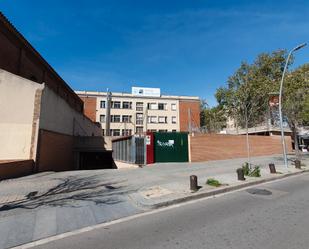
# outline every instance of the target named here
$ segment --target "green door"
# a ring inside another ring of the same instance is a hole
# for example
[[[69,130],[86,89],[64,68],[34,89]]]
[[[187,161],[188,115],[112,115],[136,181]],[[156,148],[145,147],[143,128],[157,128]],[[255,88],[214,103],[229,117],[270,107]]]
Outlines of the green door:
[[[163,132],[161,133],[154,133],[155,153],[155,162],[188,162],[188,134],[183,132]]]

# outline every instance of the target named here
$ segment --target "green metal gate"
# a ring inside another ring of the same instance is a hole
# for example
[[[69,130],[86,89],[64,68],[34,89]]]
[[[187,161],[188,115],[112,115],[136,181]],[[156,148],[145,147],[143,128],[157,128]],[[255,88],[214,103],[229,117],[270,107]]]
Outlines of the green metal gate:
[[[155,162],[188,162],[188,134],[183,132],[164,132],[162,133],[154,133],[155,153]]]

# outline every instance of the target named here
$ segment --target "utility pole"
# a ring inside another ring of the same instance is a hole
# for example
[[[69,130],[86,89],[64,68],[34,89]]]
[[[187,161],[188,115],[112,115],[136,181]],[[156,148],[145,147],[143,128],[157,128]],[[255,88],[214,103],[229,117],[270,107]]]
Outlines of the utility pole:
[[[107,91],[107,95],[106,108],[106,136],[111,136],[110,131],[110,125],[111,117],[110,113],[111,105],[111,92]]]
[[[147,133],[148,125],[148,108],[146,105],[145,117],[144,121],[145,119],[145,130]]]
[[[284,135],[283,121],[282,112],[282,97],[283,87],[284,77],[287,70],[288,64],[291,56],[293,52],[298,50],[306,46],[306,43],[304,43],[299,45],[290,51],[287,58],[281,80],[280,84],[279,101],[279,116],[280,120],[281,138],[283,152],[284,162],[286,169],[288,166],[287,155],[286,151],[286,147]]]
[[[191,110],[192,109],[188,108],[188,129],[189,133],[192,133],[191,116]]]
[[[245,114],[246,130],[246,137],[247,151],[247,155],[248,163],[251,170],[250,150],[249,134],[248,131],[248,113],[247,106],[245,106]]]

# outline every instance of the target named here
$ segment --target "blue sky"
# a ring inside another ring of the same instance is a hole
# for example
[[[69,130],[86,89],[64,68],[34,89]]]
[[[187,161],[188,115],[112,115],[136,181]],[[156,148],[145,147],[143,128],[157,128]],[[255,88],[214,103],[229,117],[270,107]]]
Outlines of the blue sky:
[[[214,93],[219,86],[225,85],[227,79],[243,61],[251,62],[260,52],[269,52],[282,48],[290,49],[297,44],[309,40],[309,2],[304,0],[285,1],[217,0],[151,0],[90,0],[86,1],[82,0],[0,0],[0,9],[67,82],[74,90],[86,90],[105,91],[107,87],[112,91],[131,92],[131,86],[160,87],[163,94],[194,95],[207,99],[211,106],[215,104]],[[296,54],[294,67],[309,61],[309,46]]]

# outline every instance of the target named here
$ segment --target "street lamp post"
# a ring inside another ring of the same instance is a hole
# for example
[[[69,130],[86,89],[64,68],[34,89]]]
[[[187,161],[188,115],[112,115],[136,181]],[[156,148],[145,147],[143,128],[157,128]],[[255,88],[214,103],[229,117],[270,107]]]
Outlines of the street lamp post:
[[[287,155],[286,150],[286,146],[284,136],[283,124],[282,111],[282,94],[284,77],[287,70],[288,64],[292,53],[306,46],[306,43],[303,43],[292,49],[289,53],[287,58],[282,76],[280,85],[279,100],[279,116],[280,120],[281,138],[283,152],[284,162],[286,169],[288,166]]]

